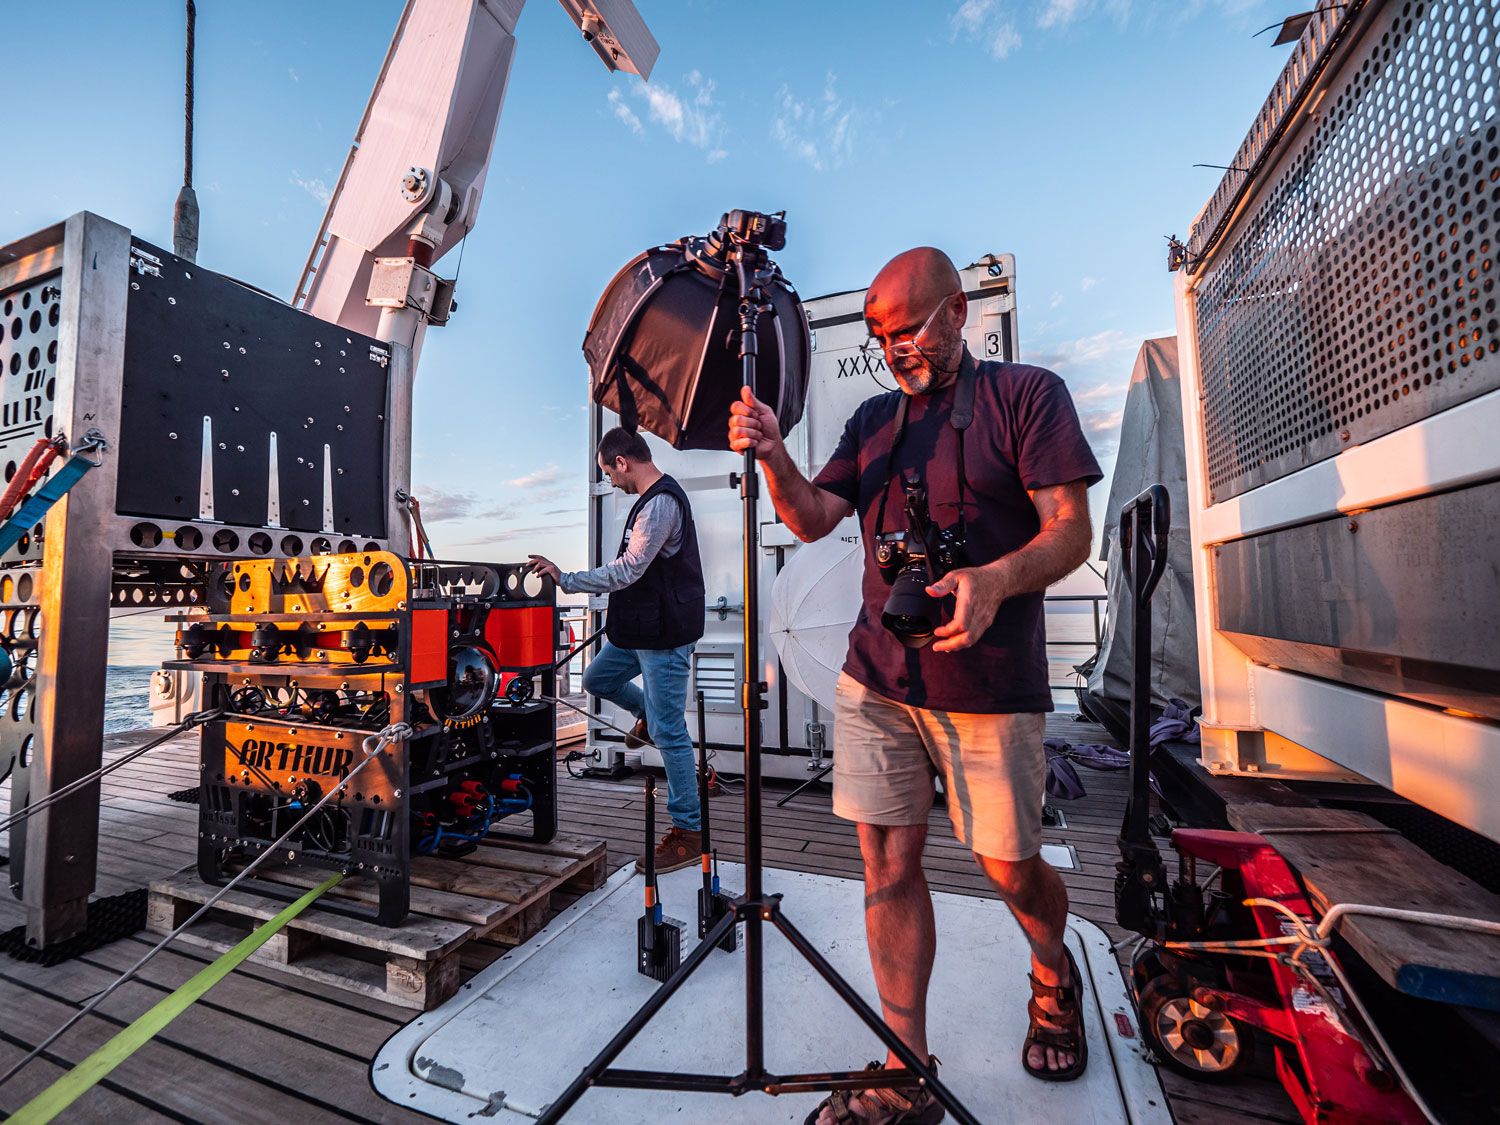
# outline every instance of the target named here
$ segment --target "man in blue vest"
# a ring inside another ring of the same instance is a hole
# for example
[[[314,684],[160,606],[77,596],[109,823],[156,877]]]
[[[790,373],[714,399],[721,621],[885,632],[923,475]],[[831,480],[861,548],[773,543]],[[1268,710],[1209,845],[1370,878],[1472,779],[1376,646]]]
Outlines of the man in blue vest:
[[[695,864],[701,855],[700,811],[694,750],[685,719],[692,650],[704,631],[705,593],[699,549],[689,499],[678,483],[654,465],[649,445],[639,434],[617,427],[604,434],[597,451],[598,467],[612,486],[639,498],[630,511],[616,557],[610,562],[588,571],[564,572],[546,557],[530,555],[532,571],[549,576],[567,593],[607,593],[606,641],[582,677],[584,690],[633,714],[638,719],[625,744],[634,747],[651,740],[661,754],[668,781],[668,812],[673,823],[654,851],[657,872],[667,872]]]

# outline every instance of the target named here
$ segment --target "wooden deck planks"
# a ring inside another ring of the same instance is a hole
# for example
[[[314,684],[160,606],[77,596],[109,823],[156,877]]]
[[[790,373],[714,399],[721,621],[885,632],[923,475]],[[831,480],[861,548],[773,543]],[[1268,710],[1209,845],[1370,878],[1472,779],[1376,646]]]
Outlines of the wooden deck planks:
[[[412,1013],[372,998],[318,988],[267,965],[245,964],[76,1107],[77,1121],[248,1121],[423,1120],[378,1098],[367,1086],[368,1058]],[[103,784],[99,894],[112,893],[165,876],[194,862],[197,810],[165,800],[165,793],[196,784],[196,745],[191,736],[166,744],[111,775]],[[0,960],[0,1068],[56,1028],[79,1003],[150,947],[145,932],[51,970]],[[1112,894],[1115,839],[1125,800],[1125,774],[1079,770],[1088,795],[1061,807],[1069,827],[1043,832],[1046,842],[1069,844],[1078,852],[1079,870],[1061,872],[1076,913],[1095,921],[1114,937]],[[213,959],[210,951],[176,945],[159,956],[97,1016],[90,1017],[0,1094],[0,1112],[14,1109],[123,1024]],[[789,787],[772,783],[764,811],[766,861],[776,866],[859,879],[862,869],[854,827],[832,816],[826,787],[806,792],[779,809],[773,804]],[[562,774],[560,800],[562,825],[608,841],[610,870],[633,860],[641,846],[642,784],[577,781]],[[1264,1074],[1231,1086],[1211,1087],[1164,1075],[1178,1122],[1247,1125],[1296,1121],[1296,1114],[1274,1079]],[[993,894],[938,806],[934,808],[926,864],[934,889],[981,896]],[[743,803],[737,791],[713,799],[715,839],[722,860],[742,859]],[[468,977],[505,952],[505,944],[478,939],[462,948],[462,973]],[[1108,740],[1100,728],[1052,715],[1046,734],[1076,742]],[[440,866],[420,891],[462,897],[462,883]],[[21,922],[19,903],[0,895],[0,929]],[[106,758],[138,746],[145,734],[109,738]],[[0,785],[0,810],[8,809],[9,785]],[[554,906],[571,896],[555,892]]]

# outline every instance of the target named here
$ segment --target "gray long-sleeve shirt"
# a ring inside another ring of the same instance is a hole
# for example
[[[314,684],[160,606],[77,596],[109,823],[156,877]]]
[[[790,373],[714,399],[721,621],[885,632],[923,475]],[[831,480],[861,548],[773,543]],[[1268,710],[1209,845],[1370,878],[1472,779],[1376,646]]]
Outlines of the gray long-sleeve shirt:
[[[592,570],[561,573],[560,585],[565,593],[608,593],[628,587],[638,580],[658,554],[670,558],[681,549],[683,523],[680,505],[668,494],[657,494],[640,509],[628,534],[625,551],[614,560]]]

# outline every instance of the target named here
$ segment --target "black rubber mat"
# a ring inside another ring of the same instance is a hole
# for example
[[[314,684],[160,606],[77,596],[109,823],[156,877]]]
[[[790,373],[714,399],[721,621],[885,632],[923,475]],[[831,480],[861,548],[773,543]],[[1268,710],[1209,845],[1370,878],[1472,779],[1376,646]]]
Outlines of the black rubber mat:
[[[18,926],[0,935],[0,951],[21,962],[40,964],[49,967],[67,961],[117,940],[133,935],[145,927],[147,911],[147,889],[140,888],[117,895],[91,901],[87,908],[87,925],[82,933],[43,949],[28,946],[25,939],[25,926]]]

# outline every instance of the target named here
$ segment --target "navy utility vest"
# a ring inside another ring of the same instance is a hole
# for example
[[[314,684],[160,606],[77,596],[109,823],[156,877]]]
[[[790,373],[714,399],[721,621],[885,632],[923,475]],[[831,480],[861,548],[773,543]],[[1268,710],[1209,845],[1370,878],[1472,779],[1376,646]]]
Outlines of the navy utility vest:
[[[609,595],[605,634],[611,642],[620,648],[658,650],[676,648],[702,638],[705,626],[705,588],[694,520],[686,493],[672,477],[665,474],[639,497],[627,516],[624,532],[616,558],[625,552],[631,530],[642,507],[655,496],[665,493],[680,507],[682,522],[680,549],[670,558],[659,552],[636,583]]]

